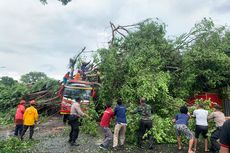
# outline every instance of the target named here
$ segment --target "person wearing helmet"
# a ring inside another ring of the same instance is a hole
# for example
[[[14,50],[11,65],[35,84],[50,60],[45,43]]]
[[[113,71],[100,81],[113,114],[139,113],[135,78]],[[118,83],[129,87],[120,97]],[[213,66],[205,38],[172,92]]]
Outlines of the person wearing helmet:
[[[30,103],[30,107],[28,107],[25,111],[24,115],[23,116],[24,122],[24,126],[21,136],[21,140],[23,140],[23,137],[26,132],[29,127],[30,129],[30,133],[29,137],[31,140],[34,132],[34,126],[36,121],[37,123],[38,119],[38,112],[36,108],[34,107],[35,103],[35,100],[31,100]]]
[[[18,106],[17,107],[15,117],[15,126],[16,124],[15,128],[15,132],[14,135],[16,136],[20,135],[19,136],[22,134],[23,126],[23,115],[25,111],[25,104],[26,104],[25,100],[21,100]]]

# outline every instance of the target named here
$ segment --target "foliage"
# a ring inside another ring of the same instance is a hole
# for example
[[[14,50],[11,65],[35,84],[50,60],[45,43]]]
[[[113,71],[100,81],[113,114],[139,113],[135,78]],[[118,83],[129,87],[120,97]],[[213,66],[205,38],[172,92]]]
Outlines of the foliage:
[[[38,81],[37,81],[32,85],[28,86],[26,85],[13,80],[13,84],[5,80],[12,80],[11,78],[5,77],[4,82],[0,81],[0,124],[4,125],[7,124],[12,123],[14,118],[16,108],[20,100],[23,98],[26,100],[27,95],[31,93],[43,90],[47,90],[49,91],[49,95],[47,96],[56,96],[60,85],[58,81],[46,77],[42,77],[47,75],[41,73],[41,77],[36,77]],[[48,106],[43,103],[45,101],[43,99],[39,100],[38,99],[38,104],[41,104],[44,108],[43,107],[44,110],[48,108]],[[52,110],[46,110],[47,113],[48,111],[52,114],[54,109],[58,110],[57,106],[52,104]]]
[[[0,124],[2,125],[6,125],[11,123],[14,122],[14,117],[16,110],[16,108],[10,108],[6,110],[0,112]]]
[[[146,97],[147,103],[152,106],[154,114],[153,116],[154,126],[149,133],[154,135],[158,143],[171,143],[175,142],[175,135],[171,121],[172,117],[179,111],[179,107],[185,104],[187,98],[201,92],[210,92],[214,91],[220,93],[223,88],[229,86],[230,62],[229,54],[230,42],[229,44],[230,37],[229,30],[223,26],[217,27],[211,19],[204,18],[201,22],[196,24],[188,33],[183,34],[175,39],[171,40],[166,38],[166,28],[165,24],[159,21],[147,20],[138,24],[134,29],[127,29],[128,34],[123,37],[114,37],[112,46],[111,44],[107,50],[103,48],[98,50],[100,63],[100,67],[102,82],[102,86],[99,92],[100,96],[99,101],[102,102],[115,100],[121,97],[123,101],[130,111],[135,108],[140,97]],[[127,113],[128,122],[127,131],[127,141],[131,142],[135,142],[135,134],[138,129],[138,116]],[[194,126],[194,120],[191,120],[191,126]]]
[[[105,99],[109,100],[108,97],[115,99],[121,97],[127,102],[135,101],[142,96],[146,97],[147,100],[151,101],[155,101],[157,97],[166,96],[168,93],[168,86],[170,77],[169,73],[165,71],[161,71],[161,69],[165,68],[165,63],[163,59],[164,54],[160,51],[171,49],[170,45],[164,37],[165,35],[165,25],[155,22],[148,21],[139,25],[140,31],[134,32],[129,35],[123,40],[117,39],[114,43],[116,44],[108,49],[103,49],[99,50],[101,62],[100,68],[102,72],[103,78],[103,84],[100,95],[101,95],[100,99]]]
[[[25,152],[26,149],[30,148],[33,144],[33,142],[31,141],[22,141],[17,138],[12,138],[14,137],[10,138],[6,140],[1,141],[0,146],[0,152],[9,153],[20,153]]]
[[[224,26],[218,27],[215,26],[212,20],[204,19],[202,21],[194,26],[186,37],[190,37],[190,43],[187,42],[185,47],[183,49],[183,56],[181,73],[181,77],[180,81],[182,90],[188,90],[183,96],[192,95],[200,92],[209,91],[213,89],[221,90],[222,87],[226,87],[230,82],[230,60],[229,56],[226,52],[230,46],[228,41],[230,37],[226,38],[229,33]]]
[[[126,132],[126,141],[132,143],[136,143],[137,141],[137,133],[139,126],[139,122],[140,118],[139,114],[133,114],[131,113],[133,109],[134,110],[136,106],[135,104],[131,104],[129,105],[131,106],[126,109],[128,110],[126,115],[127,119],[127,124],[128,122]]]
[[[50,90],[54,92],[55,92],[59,89],[60,85],[60,83],[56,80],[48,78],[47,79],[43,79],[38,81],[34,83],[30,90],[32,92],[34,92],[44,90]]]
[[[11,109],[9,108],[13,108],[16,107],[19,101],[22,97],[23,96],[28,93],[28,90],[26,86],[22,84],[18,83],[10,87],[5,86],[1,84],[0,85],[0,111],[4,111],[5,113],[5,111]]]
[[[172,122],[172,118],[168,117],[169,118],[163,118],[157,115],[153,115],[153,121],[154,125],[152,129],[146,133],[144,137],[145,137],[149,134],[153,135],[157,143],[165,143],[163,142],[171,143],[175,143],[176,141],[175,130],[174,126]]]
[[[84,112],[89,116],[83,118],[82,121],[82,126],[81,128],[84,133],[89,134],[93,136],[97,136],[98,132],[98,125],[96,121],[97,119],[98,121],[98,117],[99,117],[95,109],[95,105],[94,105],[93,101],[91,101],[89,107],[86,108],[88,109]]]
[[[40,80],[43,80],[48,78],[46,74],[42,72],[30,72],[26,74],[21,76],[20,81],[26,84],[29,84],[34,83]]]
[[[2,84],[6,86],[12,86],[16,84],[18,82],[12,78],[7,76],[4,76],[0,78],[0,84]]]

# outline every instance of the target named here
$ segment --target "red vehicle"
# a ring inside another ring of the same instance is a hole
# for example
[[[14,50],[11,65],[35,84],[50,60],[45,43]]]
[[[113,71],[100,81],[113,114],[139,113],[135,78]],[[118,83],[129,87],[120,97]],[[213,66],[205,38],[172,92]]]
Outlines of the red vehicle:
[[[61,105],[60,112],[62,114],[70,114],[70,109],[72,104],[75,99],[76,98],[80,97],[82,99],[81,104],[81,106],[83,110],[84,111],[87,107],[89,105],[90,99],[91,98],[96,95],[93,87],[93,83],[84,81],[75,80],[71,80],[65,85],[64,85],[63,89]]]
[[[211,101],[211,107],[215,106],[214,105],[214,104],[218,104],[218,105],[222,106],[222,101],[219,96],[219,95],[215,93],[211,93],[205,92],[206,93],[202,93],[191,98],[187,100],[187,104],[190,106],[194,105],[196,99],[209,100]]]

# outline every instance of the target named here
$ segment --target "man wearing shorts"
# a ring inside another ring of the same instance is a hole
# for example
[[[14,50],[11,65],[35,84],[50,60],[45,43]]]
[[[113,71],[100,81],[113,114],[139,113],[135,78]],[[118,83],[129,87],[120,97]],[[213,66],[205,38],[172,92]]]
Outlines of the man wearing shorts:
[[[208,117],[208,111],[203,109],[203,104],[199,104],[198,103],[196,111],[195,109],[192,116],[196,118],[195,138],[194,145],[194,151],[196,150],[197,144],[198,139],[200,134],[202,135],[205,140],[204,143],[205,141],[205,152],[209,151],[208,148],[208,141],[207,137],[208,129],[208,121],[207,123]]]

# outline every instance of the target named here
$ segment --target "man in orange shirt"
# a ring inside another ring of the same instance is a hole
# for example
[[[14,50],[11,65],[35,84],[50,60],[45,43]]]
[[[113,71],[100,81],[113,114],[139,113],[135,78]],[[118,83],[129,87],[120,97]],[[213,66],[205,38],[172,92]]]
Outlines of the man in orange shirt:
[[[24,122],[24,126],[21,137],[21,140],[23,140],[23,137],[26,132],[29,127],[30,129],[30,133],[29,137],[31,140],[34,132],[34,126],[36,121],[38,121],[38,114],[37,109],[33,106],[35,105],[35,101],[33,100],[31,101],[30,102],[30,107],[26,109],[24,114],[23,116]]]

